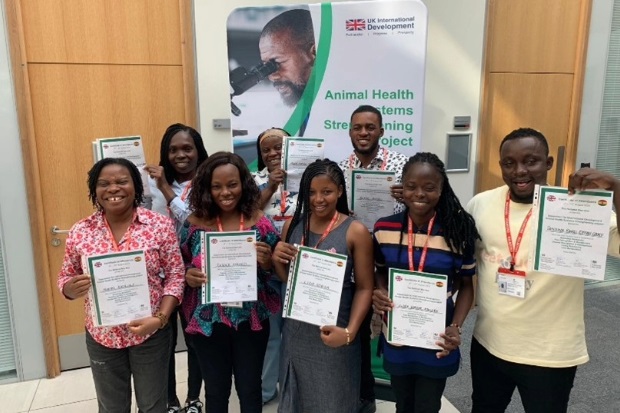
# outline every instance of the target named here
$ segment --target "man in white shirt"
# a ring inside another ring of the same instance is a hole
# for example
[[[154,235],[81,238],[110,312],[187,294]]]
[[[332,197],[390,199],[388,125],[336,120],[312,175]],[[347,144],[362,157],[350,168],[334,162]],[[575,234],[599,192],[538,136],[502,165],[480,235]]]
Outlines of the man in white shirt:
[[[475,219],[481,238],[476,247],[476,258],[478,279],[476,297],[478,312],[471,349],[473,413],[496,413],[505,411],[516,387],[519,391],[526,413],[555,413],[566,412],[577,367],[589,360],[585,339],[584,310],[584,279],[527,271],[530,224],[529,220],[535,185],[547,185],[547,172],[554,166],[546,139],[541,132],[528,128],[520,128],[508,134],[500,145],[500,167],[505,185],[476,195],[468,204],[467,209]],[[570,176],[569,191],[593,188],[613,190],[615,211],[620,210],[620,181],[611,175],[586,167]],[[500,294],[497,277],[500,267],[503,273],[525,274],[525,285],[523,298]],[[610,224],[610,237],[609,254],[620,255],[620,241],[615,216]]]

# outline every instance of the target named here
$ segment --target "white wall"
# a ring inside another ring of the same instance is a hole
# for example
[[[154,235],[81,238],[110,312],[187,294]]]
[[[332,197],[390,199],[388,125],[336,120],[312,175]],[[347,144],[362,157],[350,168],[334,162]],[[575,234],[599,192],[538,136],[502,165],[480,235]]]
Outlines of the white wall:
[[[575,167],[579,168],[582,162],[590,162],[592,167],[596,166],[604,87],[610,38],[614,0],[593,0],[590,25],[590,30],[587,54],[583,95],[580,122],[578,148]]]
[[[0,123],[2,127],[0,159],[0,175],[3,179],[0,188],[0,227],[6,255],[6,266],[8,277],[8,285],[17,352],[17,362],[18,378],[22,381],[46,376],[37,291],[33,261],[33,255],[27,204],[24,173],[11,69],[9,62],[9,54],[5,13],[2,1],[0,25]]]
[[[452,131],[453,116],[468,115],[472,118],[471,132],[473,136],[471,167],[470,172],[450,174],[450,181],[464,204],[473,196],[474,184],[474,174],[482,66],[483,43],[486,2],[478,0],[464,0],[447,3],[443,0],[425,0],[429,13],[429,22],[424,115],[422,137],[422,150],[433,152],[445,160],[446,150],[446,133]],[[300,0],[268,0],[256,1],[232,0],[216,3],[196,0],[194,5],[198,86],[201,132],[209,153],[219,150],[228,150],[232,148],[229,130],[216,130],[212,128],[212,120],[218,118],[230,118],[230,111],[226,38],[226,23],[229,12],[238,7],[286,4],[299,4]]]

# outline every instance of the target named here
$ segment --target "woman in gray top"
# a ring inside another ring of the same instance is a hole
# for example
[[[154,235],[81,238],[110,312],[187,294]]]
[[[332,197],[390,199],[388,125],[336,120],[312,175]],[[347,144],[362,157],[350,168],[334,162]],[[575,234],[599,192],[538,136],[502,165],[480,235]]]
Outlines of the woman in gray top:
[[[359,400],[360,376],[360,345],[356,335],[370,305],[373,286],[373,255],[371,237],[363,224],[350,218],[343,173],[336,163],[326,159],[316,161],[307,167],[302,177],[296,211],[291,221],[286,222],[282,234],[283,241],[277,244],[273,256],[275,271],[284,282],[287,278],[289,264],[297,254],[295,244],[347,255],[346,271],[336,325],[319,327],[291,319],[286,319],[282,335],[281,378],[281,398],[278,413],[321,413],[326,412],[353,413],[357,411]]]

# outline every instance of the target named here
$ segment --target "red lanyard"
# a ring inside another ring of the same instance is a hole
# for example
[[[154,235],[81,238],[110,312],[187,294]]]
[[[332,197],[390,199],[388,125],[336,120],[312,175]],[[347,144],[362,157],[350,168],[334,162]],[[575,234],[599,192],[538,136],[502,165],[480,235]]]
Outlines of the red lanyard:
[[[180,196],[180,200],[184,202],[187,198],[192,185],[191,186],[191,182],[185,186],[185,187],[181,195]]]
[[[523,236],[525,229],[532,213],[532,209],[530,209],[528,213],[524,219],[521,226],[516,240],[513,247],[512,237],[511,233],[509,216],[510,204],[510,192],[508,191],[506,196],[505,207],[505,225],[507,241],[508,246],[510,255],[510,270],[513,271],[515,266],[516,258]]]
[[[325,239],[332,230],[334,226],[337,222],[339,218],[339,213],[340,212],[336,211],[330,223],[318,241],[314,248],[318,248],[319,244]],[[305,245],[305,240],[303,236],[302,235],[301,244],[302,246]]]
[[[283,188],[281,191],[281,198],[280,211],[282,216],[286,215],[285,214],[286,209],[287,191],[286,192]]]
[[[216,219],[217,224],[219,233],[220,232],[224,232],[223,226],[222,225],[221,220],[219,216],[217,216]],[[244,228],[244,217],[243,213],[241,213],[240,218],[239,231],[242,231]]]
[[[383,147],[383,159],[382,164],[380,170],[382,171],[386,170],[389,155],[388,157],[387,149]],[[349,169],[355,169],[355,156],[356,155],[352,154],[349,159]]]
[[[413,247],[415,244],[415,236],[413,233],[413,223],[411,217],[408,217],[408,249],[409,271],[415,271],[413,251]],[[431,233],[434,224],[436,213],[428,223],[427,238],[426,238],[417,271],[422,272],[424,268],[428,250],[428,244]]]
[[[116,252],[122,251],[122,250],[116,240],[109,224],[104,214],[103,216],[105,225],[107,229],[109,237],[112,243],[113,247]],[[131,223],[126,232],[127,236],[126,242],[124,244],[124,250],[128,251],[130,247],[131,241],[131,234],[129,230],[134,221],[136,217],[135,211],[133,214]]]

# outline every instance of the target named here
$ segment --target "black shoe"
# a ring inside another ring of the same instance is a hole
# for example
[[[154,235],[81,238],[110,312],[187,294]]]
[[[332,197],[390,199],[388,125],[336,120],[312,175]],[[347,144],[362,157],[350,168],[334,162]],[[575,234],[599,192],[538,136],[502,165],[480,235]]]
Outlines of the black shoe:
[[[361,400],[361,405],[358,411],[358,413],[376,413],[377,409],[376,408],[376,404],[375,400]]]

